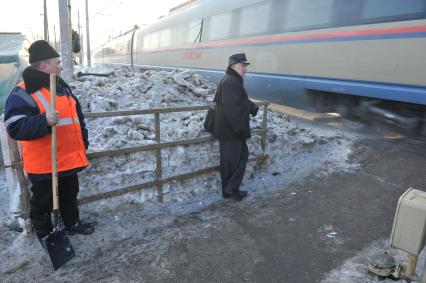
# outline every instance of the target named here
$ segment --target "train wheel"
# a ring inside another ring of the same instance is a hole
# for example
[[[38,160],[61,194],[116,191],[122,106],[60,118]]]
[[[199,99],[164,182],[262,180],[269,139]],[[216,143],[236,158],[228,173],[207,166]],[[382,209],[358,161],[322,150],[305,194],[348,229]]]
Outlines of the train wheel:
[[[355,98],[344,96],[339,96],[336,104],[335,111],[343,118],[352,120],[359,116],[357,112],[357,102],[358,102]]]
[[[335,107],[335,101],[336,101],[334,97],[331,93],[318,91],[308,90],[307,93],[310,103],[314,106],[317,111],[322,113],[333,112]]]

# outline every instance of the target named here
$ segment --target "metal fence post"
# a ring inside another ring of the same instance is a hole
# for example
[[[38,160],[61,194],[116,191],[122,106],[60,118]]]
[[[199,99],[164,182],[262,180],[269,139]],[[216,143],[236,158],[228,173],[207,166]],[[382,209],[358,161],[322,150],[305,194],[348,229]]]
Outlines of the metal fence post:
[[[162,183],[161,178],[162,180],[162,169],[161,154],[161,150],[162,149],[158,148],[155,150],[156,154],[156,173],[157,193],[158,201],[161,202],[163,201],[163,196]],[[155,113],[155,139],[158,145],[160,142],[160,113]]]
[[[266,146],[266,142],[267,126],[267,118],[268,104],[264,105],[263,116],[262,125],[262,129],[261,142],[262,154],[265,155]]]

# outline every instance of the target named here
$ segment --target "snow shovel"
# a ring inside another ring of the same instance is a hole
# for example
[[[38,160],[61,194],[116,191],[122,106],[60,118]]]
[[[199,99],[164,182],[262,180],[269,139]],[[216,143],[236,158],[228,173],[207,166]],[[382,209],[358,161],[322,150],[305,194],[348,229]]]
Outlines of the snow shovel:
[[[68,236],[60,225],[59,216],[58,182],[57,161],[57,151],[56,130],[56,126],[52,126],[52,141],[51,145],[52,149],[52,178],[53,212],[53,231],[46,237],[45,241],[48,253],[55,271],[57,270],[75,256],[74,250],[69,240]],[[56,111],[56,76],[51,73],[50,78],[51,108],[51,111]]]

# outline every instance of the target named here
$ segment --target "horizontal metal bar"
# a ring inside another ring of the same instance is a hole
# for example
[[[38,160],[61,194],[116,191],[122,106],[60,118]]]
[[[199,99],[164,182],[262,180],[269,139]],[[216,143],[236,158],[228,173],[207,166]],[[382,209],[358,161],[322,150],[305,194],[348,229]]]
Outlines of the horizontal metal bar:
[[[146,151],[165,148],[170,147],[186,145],[214,141],[214,136],[203,137],[199,138],[184,140],[163,143],[153,144],[138,146],[125,148],[110,150],[95,152],[88,153],[87,156],[90,160],[103,157],[107,157],[119,155],[132,153]],[[261,134],[263,131],[263,129],[253,129],[252,132],[254,134]]]
[[[84,204],[96,201],[113,197],[122,195],[128,193],[135,192],[145,188],[154,187],[157,183],[158,182],[154,180],[154,181],[149,182],[132,186],[103,193],[97,194],[92,196],[84,197],[78,200],[79,205],[80,204]]]
[[[177,108],[160,108],[154,109],[136,110],[120,111],[102,112],[86,113],[83,115],[87,118],[99,118],[108,117],[121,116],[140,115],[160,113],[186,112],[190,111],[194,111],[205,110],[209,109],[212,105],[204,105],[200,106],[181,107]]]
[[[186,107],[164,108],[159,108],[140,110],[117,111],[105,112],[92,112],[84,113],[85,118],[99,118],[110,117],[121,116],[140,115],[160,113],[186,112],[193,111],[206,110],[213,106],[213,104],[208,105],[190,106]],[[269,105],[269,102],[257,102],[256,104],[259,106],[264,106]]]
[[[128,193],[135,192],[145,188],[153,187],[157,185],[179,180],[188,179],[200,175],[211,173],[220,169],[219,165],[218,166],[210,167],[199,170],[192,172],[170,177],[159,180],[159,181],[155,180],[145,183],[135,185],[115,190],[86,197],[79,199],[79,204],[83,204],[113,197],[122,195]],[[268,158],[268,155],[258,155],[260,156],[253,157],[248,159],[248,162],[264,160]]]
[[[89,159],[94,159],[108,156],[112,156],[125,154],[144,151],[148,151],[158,149],[176,146],[193,144],[206,142],[215,140],[211,135],[207,137],[197,138],[193,139],[183,140],[172,142],[145,145],[118,149],[95,152],[88,153],[87,155]]]

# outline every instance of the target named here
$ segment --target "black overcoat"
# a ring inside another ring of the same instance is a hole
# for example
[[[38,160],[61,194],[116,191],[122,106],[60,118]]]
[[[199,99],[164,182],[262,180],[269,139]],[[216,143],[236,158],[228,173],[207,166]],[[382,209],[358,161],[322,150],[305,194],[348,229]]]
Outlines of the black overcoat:
[[[258,110],[258,106],[249,99],[243,84],[243,79],[239,74],[229,67],[220,82],[218,86],[216,97],[216,105],[214,129],[213,134],[215,138],[227,140],[244,140],[251,137],[250,126],[249,122],[251,114],[255,116]]]

